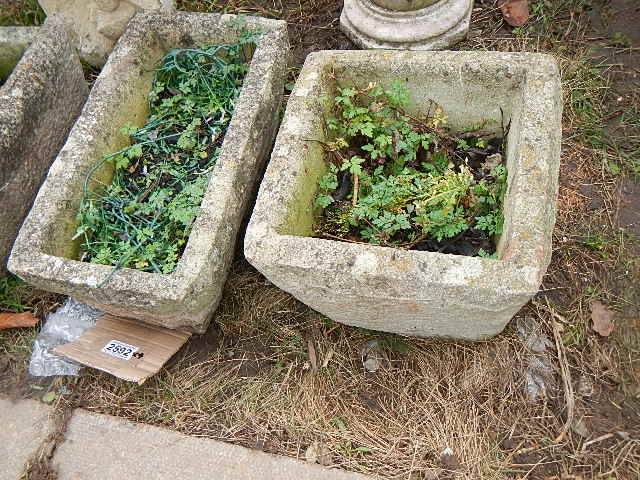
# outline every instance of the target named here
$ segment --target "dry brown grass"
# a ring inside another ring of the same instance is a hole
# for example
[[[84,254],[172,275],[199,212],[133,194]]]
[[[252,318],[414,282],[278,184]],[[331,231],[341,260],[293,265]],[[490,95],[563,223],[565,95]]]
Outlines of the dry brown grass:
[[[610,114],[637,106],[637,96],[614,104],[611,74],[618,67],[602,65],[595,69],[589,50],[593,42],[582,0],[531,2],[537,10],[528,28],[514,34],[503,26],[493,1],[476,2],[470,39],[459,48],[540,51],[554,53],[561,63],[565,101],[563,153],[553,260],[539,296],[521,311],[505,333],[489,341],[475,344],[404,338],[334,324],[273,286],[241,260],[234,264],[214,326],[206,336],[192,340],[168,367],[140,387],[94,371],[87,371],[64,401],[70,406],[78,406],[302,459],[314,441],[328,448],[328,463],[336,467],[397,479],[612,478],[623,480],[640,478],[640,310],[639,242],[617,227],[619,187],[633,168],[633,146],[639,134],[632,120],[621,126],[622,138],[604,134]],[[288,19],[293,47],[292,77],[308,51],[349,45],[338,29],[337,17],[342,3],[336,0],[283,1],[279,0],[181,0],[183,9],[253,13]],[[531,403],[524,397],[524,373],[531,354],[513,326],[524,319],[532,320],[550,341],[548,351],[555,376],[546,399]],[[599,299],[619,311],[613,336],[601,339],[590,327],[589,300]],[[381,369],[373,373],[364,369],[360,352],[371,339],[378,339],[385,359]],[[453,451],[455,460],[440,457],[446,447]],[[560,435],[569,419],[569,431]],[[571,379],[568,389],[561,378]]]
[[[30,388],[26,381],[28,364],[33,342],[38,331],[38,327],[16,329],[0,330],[0,391],[11,396],[30,396]],[[39,291],[13,277],[0,278],[0,312],[17,312],[30,311],[41,320],[51,311],[56,309],[59,305],[60,295]]]
[[[554,474],[578,468],[593,473],[607,471],[619,455],[618,471],[632,473],[633,461],[640,460],[639,446],[617,437],[592,446],[583,453],[584,440],[570,432],[564,442],[553,444],[563,424],[564,400],[557,389],[547,402],[529,403],[524,396],[524,372],[529,353],[521,339],[511,330],[493,340],[477,344],[453,343],[396,337],[334,324],[308,309],[240,262],[231,276],[216,320],[221,326],[221,332],[211,331],[208,339],[181,354],[174,364],[141,387],[92,371],[86,373],[76,391],[74,404],[139,421],[168,426],[193,435],[201,435],[303,459],[307,447],[316,441],[330,449],[331,465],[389,478],[426,478],[435,473],[440,478],[503,478],[510,473],[524,475],[530,470]],[[380,370],[371,374],[362,367],[361,349],[371,339],[380,339],[387,359]],[[460,463],[454,468],[442,462],[439,454],[448,447],[452,449]],[[544,321],[547,312],[529,308],[521,314]],[[578,397],[578,419],[589,411]],[[576,379],[583,373],[572,363],[572,372]],[[308,355],[310,342],[316,355]],[[309,357],[315,356],[317,371]]]
[[[498,478],[511,461],[497,446],[503,439],[519,435],[518,423],[532,416],[550,417],[544,405],[528,407],[524,399],[522,371],[526,350],[513,333],[508,333],[493,341],[474,345],[401,338],[342,326],[326,320],[274,286],[265,285],[264,278],[240,262],[231,278],[216,320],[221,325],[224,342],[208,352],[185,352],[175,364],[141,388],[89,371],[77,393],[87,407],[143,421],[170,426],[191,434],[202,435],[301,458],[314,440],[330,448],[333,465],[392,478],[422,478],[410,475],[441,468],[440,453],[449,446],[463,464],[450,475],[457,478]],[[387,346],[382,369],[374,373],[364,371],[360,352],[367,341],[375,337]],[[309,342],[316,354],[316,370],[310,363]]]

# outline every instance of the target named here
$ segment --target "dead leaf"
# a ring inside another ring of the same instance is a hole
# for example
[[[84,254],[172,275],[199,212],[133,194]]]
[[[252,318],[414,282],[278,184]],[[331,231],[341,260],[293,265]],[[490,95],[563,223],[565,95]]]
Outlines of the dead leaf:
[[[583,418],[581,418],[574,421],[571,426],[572,431],[584,438],[587,438],[590,434],[586,424],[585,423]]]
[[[332,348],[330,348],[325,357],[322,364],[322,368],[326,368],[331,360],[335,352],[334,351]]]
[[[529,11],[528,0],[502,0],[497,4],[502,13],[504,20],[510,25],[516,27],[524,25],[529,20]]]
[[[25,312],[21,313],[0,313],[0,330],[4,329],[15,328],[22,328],[31,327],[35,326],[38,322],[38,318],[34,316],[31,312]]]
[[[599,301],[595,300],[590,303],[591,311],[592,327],[600,336],[608,337],[614,329],[613,317],[615,316],[615,312]]]
[[[308,349],[309,359],[311,366],[313,372],[316,372],[318,370],[317,359],[317,355],[314,343],[310,338],[308,341]]]
[[[53,402],[57,397],[57,393],[53,391],[51,391],[42,396],[41,400],[45,403],[49,404]]]

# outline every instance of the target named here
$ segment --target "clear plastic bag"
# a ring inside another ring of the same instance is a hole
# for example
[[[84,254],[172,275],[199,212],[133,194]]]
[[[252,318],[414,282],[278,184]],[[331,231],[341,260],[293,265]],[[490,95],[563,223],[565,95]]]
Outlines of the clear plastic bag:
[[[530,318],[524,318],[518,320],[517,327],[518,334],[523,341],[528,351],[525,375],[525,390],[527,398],[530,402],[534,403],[541,399],[545,400],[548,399],[551,389],[555,387],[555,373],[551,361],[549,351],[553,345],[551,341],[544,333],[536,321]]]
[[[42,328],[35,340],[29,366],[29,373],[33,376],[78,375],[82,366],[52,352],[54,347],[73,341],[88,329],[95,326],[96,320],[103,312],[87,305],[78,302],[69,297],[60,308],[46,317]]]

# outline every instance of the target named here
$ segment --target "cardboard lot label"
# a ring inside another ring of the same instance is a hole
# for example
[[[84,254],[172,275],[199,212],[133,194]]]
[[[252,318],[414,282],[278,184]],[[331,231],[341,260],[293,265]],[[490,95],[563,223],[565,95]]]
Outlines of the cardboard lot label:
[[[54,352],[80,363],[109,373],[119,378],[141,384],[148,378],[158,372],[169,358],[175,354],[189,338],[191,334],[185,331],[168,329],[106,314],[97,319],[95,327],[89,329],[74,341],[54,348]]]
[[[111,340],[102,348],[102,352],[117,358],[124,360],[130,360],[134,353],[140,349],[136,346],[132,345],[116,340]]]

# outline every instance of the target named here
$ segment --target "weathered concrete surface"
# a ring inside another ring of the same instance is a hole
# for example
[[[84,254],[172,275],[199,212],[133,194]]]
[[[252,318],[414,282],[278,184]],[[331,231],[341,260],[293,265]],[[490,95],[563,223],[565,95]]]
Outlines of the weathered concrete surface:
[[[88,90],[73,42],[59,19],[54,17],[47,20],[34,37],[34,29],[24,30],[11,27],[6,30],[0,27],[4,41],[0,40],[0,56],[4,45],[12,41],[5,38],[10,35],[15,41],[7,56],[22,57],[0,89],[0,275],[5,271],[7,257],[20,227],[51,164],[62,146],[88,95]],[[30,41],[30,45],[22,54],[20,53]]]
[[[457,43],[466,37],[469,27],[473,0],[345,0],[340,20],[341,28],[352,41],[363,48],[385,49],[431,50],[444,49]]]
[[[303,67],[288,105],[245,237],[245,257],[272,282],[333,320],[360,327],[420,336],[433,336],[479,340],[499,333],[518,310],[537,292],[551,257],[551,235],[554,226],[561,138],[561,93],[558,69],[554,58],[542,54],[482,52],[325,51],[311,54]],[[336,77],[339,84],[364,86],[373,81],[387,85],[397,78],[407,83],[416,114],[426,114],[430,98],[445,108],[451,128],[458,129],[487,122],[484,128],[501,132],[501,108],[505,124],[511,120],[507,146],[508,189],[505,200],[504,232],[498,246],[498,260],[398,249],[311,238],[316,213],[313,204],[317,191],[317,182],[327,169],[320,141],[326,140],[322,118],[329,116],[336,85]]]
[[[28,46],[36,36],[39,29],[38,27],[0,27],[0,85],[6,80],[17,64]]]
[[[166,429],[133,423],[122,419],[75,410],[67,428],[64,442],[58,445],[52,463],[53,468],[58,471],[58,480],[106,480],[128,478],[163,480],[187,479],[192,480],[322,480],[364,480],[371,478],[338,470],[331,470],[285,457],[279,457],[208,439],[191,437]]]
[[[138,15],[132,20],[94,85],[89,99],[65,146],[54,163],[15,244],[9,263],[9,270],[42,289],[67,294],[82,302],[118,316],[133,318],[171,328],[184,328],[199,332],[204,331],[219,302],[234,250],[236,237],[259,174],[269,154],[276,131],[287,63],[288,42],[285,22],[245,16],[246,26],[265,31],[259,40],[218,159],[185,250],[174,273],[168,275],[154,274],[126,268],[118,270],[104,286],[98,286],[111,275],[113,267],[77,261],[78,243],[72,241],[76,227],[76,216],[88,173],[104,155],[119,150],[129,139],[119,130],[126,122],[143,125],[147,112],[147,95],[150,89],[154,69],[164,54],[172,48],[198,44],[229,43],[237,38],[238,17],[231,15],[153,12]],[[98,177],[108,183],[112,173],[106,162],[97,173]]]
[[[0,480],[18,480],[24,472],[27,464],[37,452],[41,445],[54,430],[54,423],[51,417],[52,408],[33,400],[22,400],[16,401],[0,398],[0,442]]]
[[[79,51],[82,58],[92,65],[103,66],[118,39],[125,29],[129,21],[138,11],[159,9],[174,10],[175,6],[175,0],[38,0],[42,7],[48,15],[58,14],[64,17],[79,39]]]

